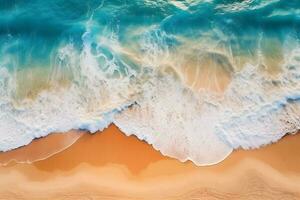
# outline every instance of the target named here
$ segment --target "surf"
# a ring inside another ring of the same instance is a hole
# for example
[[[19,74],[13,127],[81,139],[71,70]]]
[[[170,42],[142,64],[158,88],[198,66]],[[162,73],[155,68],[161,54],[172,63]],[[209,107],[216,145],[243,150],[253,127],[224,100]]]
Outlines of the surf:
[[[267,4],[260,1],[251,1],[227,3],[216,1],[174,3],[174,1],[164,3],[146,2],[140,4],[134,1],[128,4],[113,2],[78,2],[72,5],[58,1],[46,4],[35,0],[25,3],[7,3],[0,7],[6,14],[1,17],[0,40],[0,131],[0,151],[8,151],[29,144],[33,139],[43,137],[54,132],[65,132],[76,129],[94,133],[105,128],[114,123],[127,135],[136,135],[140,140],[144,140],[165,155],[184,161],[190,160],[199,165],[210,165],[222,161],[234,150],[239,148],[248,149],[257,148],[277,141],[286,134],[294,134],[300,127],[300,68],[299,19],[297,15],[298,2],[271,1]],[[41,13],[40,20],[33,17]],[[41,19],[45,19],[45,24],[39,23]],[[24,22],[28,23],[28,27],[24,27]]]

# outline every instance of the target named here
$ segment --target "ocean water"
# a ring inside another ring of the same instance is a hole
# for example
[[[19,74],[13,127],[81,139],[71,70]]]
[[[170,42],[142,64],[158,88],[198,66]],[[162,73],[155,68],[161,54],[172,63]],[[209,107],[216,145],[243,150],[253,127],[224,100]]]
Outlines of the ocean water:
[[[239,148],[248,149],[257,148],[277,141],[286,134],[293,134],[300,129],[300,1],[296,0],[160,0],[85,0],[54,0],[50,1],[34,0],[23,1],[17,0],[0,0],[0,151],[8,151],[29,144],[33,139],[45,136],[53,132],[64,132],[73,129],[89,130],[92,134],[114,122],[127,136],[133,134],[150,144],[165,155],[173,157],[183,161],[190,160],[199,165],[207,165],[220,162],[234,150]]]

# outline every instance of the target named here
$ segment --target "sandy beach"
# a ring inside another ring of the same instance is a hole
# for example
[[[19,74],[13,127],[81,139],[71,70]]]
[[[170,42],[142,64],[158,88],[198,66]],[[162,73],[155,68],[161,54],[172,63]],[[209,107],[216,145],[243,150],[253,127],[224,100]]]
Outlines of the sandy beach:
[[[34,158],[30,158],[30,152],[41,152],[50,145],[59,144],[59,141],[73,141],[77,134],[82,136],[68,148],[43,160],[37,161],[31,164],[27,163],[17,164],[13,161],[7,165],[0,167],[0,199],[128,199],[255,199],[300,199],[300,159],[299,155],[300,135],[287,136],[277,143],[255,150],[240,150],[235,152],[222,162],[216,165],[204,167],[198,167],[190,162],[182,163],[174,159],[168,158],[163,156],[149,145],[132,136],[128,137],[121,133],[117,127],[112,125],[101,133],[92,134],[73,132],[62,134],[56,134],[36,140],[31,144],[13,151],[0,154],[0,160],[9,160],[18,157],[18,161],[36,159],[37,155],[33,153]],[[63,148],[59,145],[52,149]]]
[[[0,200],[300,200],[300,0],[162,0],[158,1],[144,0],[72,0],[27,0],[0,0]]]

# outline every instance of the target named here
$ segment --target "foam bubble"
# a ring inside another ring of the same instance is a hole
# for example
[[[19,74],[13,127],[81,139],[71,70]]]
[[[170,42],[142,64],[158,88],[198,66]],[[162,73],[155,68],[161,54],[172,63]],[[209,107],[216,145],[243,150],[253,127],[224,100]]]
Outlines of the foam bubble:
[[[71,42],[58,51],[56,61],[49,74],[49,89],[40,91],[33,99],[20,99],[16,102],[15,96],[17,85],[15,71],[10,71],[4,67],[0,67],[0,151],[7,151],[30,143],[32,139],[45,136],[52,132],[63,132],[73,129],[84,129],[93,132],[104,129],[111,123],[115,124],[128,135],[133,134],[142,140],[146,141],[164,154],[178,159],[182,161],[191,160],[198,165],[207,165],[216,163],[222,160],[231,153],[233,149],[242,148],[254,148],[274,142],[281,138],[285,133],[292,133],[299,129],[300,69],[299,48],[287,49],[285,53],[284,63],[280,73],[272,75],[262,69],[261,63],[253,64],[247,64],[239,70],[231,66],[231,59],[227,58],[225,53],[221,56],[207,56],[202,59],[212,59],[216,68],[227,69],[230,65],[230,70],[223,70],[230,75],[224,91],[204,90],[193,90],[181,77],[179,68],[181,63],[177,63],[177,55],[185,49],[175,48],[170,50],[166,33],[146,34],[142,43],[142,53],[137,56],[140,65],[138,70],[129,64],[130,54],[124,60],[121,53],[129,51],[123,49],[114,38],[108,39],[94,47],[88,32],[83,37],[84,44],[81,50],[76,49]],[[175,71],[180,76],[173,76],[163,70],[168,67]],[[229,62],[226,66],[218,64],[219,60]],[[61,84],[65,81],[69,84]]]
[[[153,145],[155,149],[159,150],[164,154],[178,159],[182,161],[191,160],[199,165],[206,165],[216,163],[222,160],[231,153],[232,147],[228,145],[219,138],[214,131],[214,126],[218,119],[218,112],[217,107],[210,102],[206,102],[205,99],[186,88],[179,82],[169,77],[158,77],[154,76],[153,79],[144,85],[143,95],[132,108],[124,111],[115,118],[114,123],[123,131],[128,135],[133,134],[140,139],[144,140]]]
[[[15,100],[16,89],[15,85],[17,81],[15,77],[15,71],[9,71],[3,67],[0,68],[0,95],[0,106],[1,110],[0,117],[0,151],[7,151],[28,144],[35,138],[43,137],[52,132],[65,132],[74,129],[84,129],[93,132],[106,128],[112,121],[113,115],[127,106],[131,104],[132,89],[129,88],[130,77],[126,76],[118,78],[107,78],[107,73],[102,71],[96,59],[98,57],[93,55],[87,44],[79,54],[70,44],[66,47],[62,47],[58,54],[61,60],[60,65],[55,65],[49,79],[52,86],[50,89],[41,91],[33,100],[27,98]],[[59,81],[66,68],[68,73],[72,73],[69,86],[59,85]]]

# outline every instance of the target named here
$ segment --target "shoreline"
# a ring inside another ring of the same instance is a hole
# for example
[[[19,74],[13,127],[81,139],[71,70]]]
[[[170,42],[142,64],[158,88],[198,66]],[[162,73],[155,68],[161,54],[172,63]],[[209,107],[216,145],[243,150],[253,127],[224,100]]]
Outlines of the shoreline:
[[[75,143],[65,150],[46,159],[29,164],[22,164],[10,163],[9,165],[0,167],[0,196],[5,199],[86,199],[90,198],[99,199],[191,199],[196,198],[209,199],[251,199],[255,198],[264,199],[300,199],[300,160],[299,156],[300,135],[288,135],[278,142],[255,150],[238,150],[234,152],[226,159],[220,163],[212,166],[198,167],[190,161],[183,163],[177,160],[163,156],[149,145],[133,136],[125,136],[116,126],[112,125],[100,134],[83,134]],[[37,140],[43,144],[47,144],[47,137]]]

